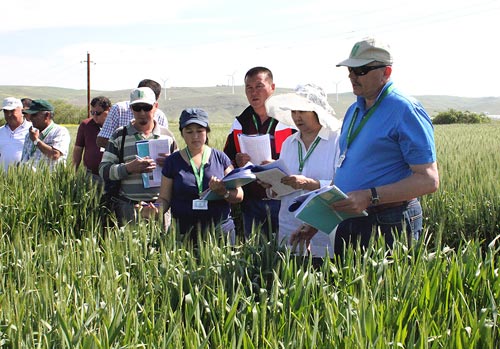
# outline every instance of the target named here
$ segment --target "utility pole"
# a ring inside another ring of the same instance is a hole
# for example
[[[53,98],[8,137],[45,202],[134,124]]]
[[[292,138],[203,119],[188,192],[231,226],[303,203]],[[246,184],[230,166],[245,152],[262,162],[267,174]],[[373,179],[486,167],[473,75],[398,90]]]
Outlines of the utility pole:
[[[90,89],[90,65],[91,61],[90,60],[90,55],[88,51],[87,53],[87,60],[85,61],[81,61],[81,63],[87,63],[87,116],[90,116],[90,94],[91,96]],[[96,64],[93,62],[92,62],[92,63]]]

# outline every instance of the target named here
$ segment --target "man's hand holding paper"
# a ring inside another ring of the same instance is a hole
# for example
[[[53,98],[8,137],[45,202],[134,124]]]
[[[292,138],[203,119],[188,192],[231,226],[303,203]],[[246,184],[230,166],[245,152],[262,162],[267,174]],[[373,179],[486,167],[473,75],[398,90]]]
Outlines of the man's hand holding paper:
[[[246,154],[250,157],[247,161],[251,161],[254,165],[259,165],[266,161],[272,160],[271,147],[270,142],[270,138],[268,134],[260,135],[254,135],[250,136],[242,134],[238,135],[241,149],[241,153]],[[237,163],[239,161],[236,159]],[[243,165],[247,164],[245,162]]]

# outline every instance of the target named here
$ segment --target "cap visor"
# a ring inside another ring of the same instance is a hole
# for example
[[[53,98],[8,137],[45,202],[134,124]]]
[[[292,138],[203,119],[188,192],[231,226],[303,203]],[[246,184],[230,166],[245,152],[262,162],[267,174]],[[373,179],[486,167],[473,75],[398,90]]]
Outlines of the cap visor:
[[[152,105],[152,106],[155,104],[150,102],[152,101],[148,100],[137,100],[133,102],[128,103],[130,104],[128,105],[143,104]]]
[[[196,124],[203,127],[208,127],[208,123],[198,120],[188,120],[188,121],[181,125],[181,129],[186,127],[187,126],[191,124]]]
[[[357,59],[352,58],[342,61],[335,66],[339,67],[341,66],[354,67],[358,67],[363,66],[370,63],[376,61],[373,59]]]

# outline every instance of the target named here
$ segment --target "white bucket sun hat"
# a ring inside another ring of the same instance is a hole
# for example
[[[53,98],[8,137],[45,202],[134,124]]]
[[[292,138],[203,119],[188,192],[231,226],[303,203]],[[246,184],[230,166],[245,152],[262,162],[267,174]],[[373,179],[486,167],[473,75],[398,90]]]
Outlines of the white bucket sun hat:
[[[341,123],[335,116],[335,111],[330,105],[327,100],[327,95],[322,88],[313,84],[298,85],[295,89],[296,92],[270,96],[265,103],[268,116],[272,117],[281,122],[289,126],[295,127],[291,114],[291,110],[300,111],[314,111],[318,116],[319,122],[323,127],[328,128],[334,131],[340,129]]]

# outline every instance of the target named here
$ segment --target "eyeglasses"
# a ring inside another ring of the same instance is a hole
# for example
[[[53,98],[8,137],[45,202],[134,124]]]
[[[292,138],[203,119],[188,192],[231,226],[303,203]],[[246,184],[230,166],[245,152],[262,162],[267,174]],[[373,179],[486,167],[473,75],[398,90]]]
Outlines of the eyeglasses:
[[[348,67],[349,73],[353,72],[356,76],[363,76],[365,75],[371,71],[377,69],[387,67],[386,65],[367,66],[365,65],[366,66],[356,67]]]
[[[146,112],[148,112],[152,110],[153,106],[148,104],[138,105],[140,104],[135,104],[130,107],[136,112],[140,112],[142,110]]]
[[[103,111],[98,112],[96,111],[91,111],[90,114],[94,116],[99,116],[103,113],[105,112]]]

